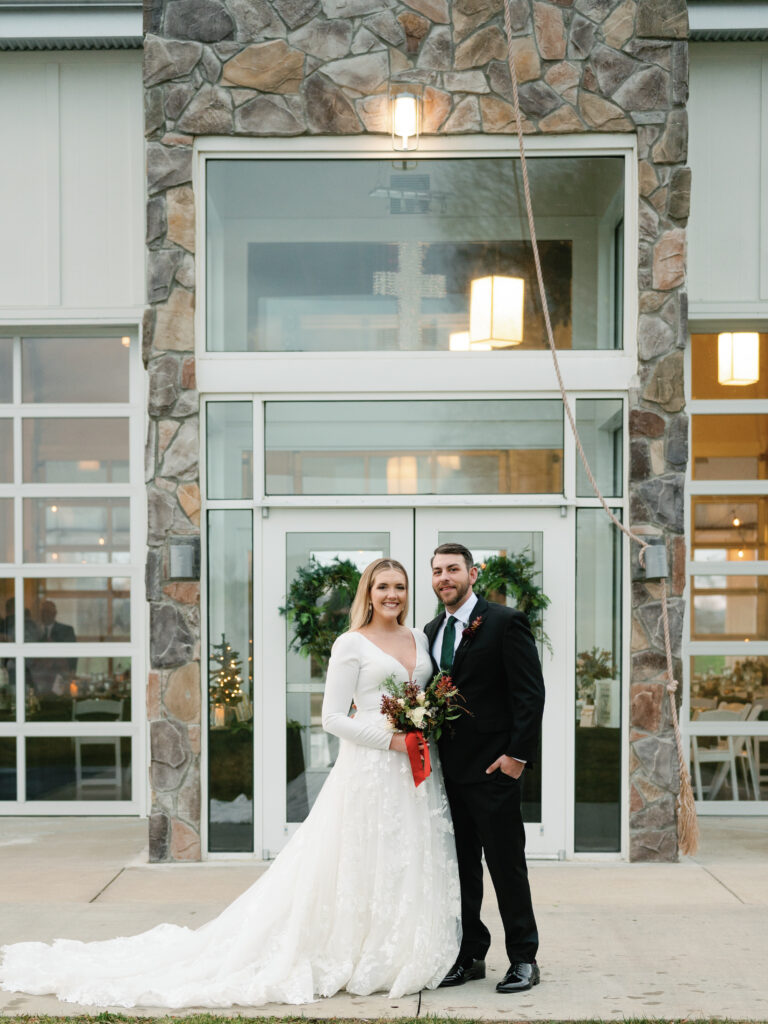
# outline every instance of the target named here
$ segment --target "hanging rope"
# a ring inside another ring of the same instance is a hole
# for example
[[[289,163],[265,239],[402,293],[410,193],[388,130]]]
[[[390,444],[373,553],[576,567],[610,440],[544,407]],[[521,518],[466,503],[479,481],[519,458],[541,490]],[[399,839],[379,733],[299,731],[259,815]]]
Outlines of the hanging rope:
[[[639,562],[644,567],[647,542],[619,520],[609,507],[592,472],[577,429],[573,412],[565,388],[554,340],[539,253],[530,190],[518,91],[518,84],[513,53],[510,0],[504,0],[504,16],[516,128],[518,138],[526,211],[539,291],[547,338],[564,407],[580,458],[592,488],[611,522],[629,538],[639,545]],[[679,847],[683,854],[694,854],[698,846],[698,824],[690,777],[687,767],[677,712],[675,695],[679,684],[675,678],[669,628],[666,578],[660,581],[662,618],[665,642],[667,689],[676,744],[680,779],[677,826]]]

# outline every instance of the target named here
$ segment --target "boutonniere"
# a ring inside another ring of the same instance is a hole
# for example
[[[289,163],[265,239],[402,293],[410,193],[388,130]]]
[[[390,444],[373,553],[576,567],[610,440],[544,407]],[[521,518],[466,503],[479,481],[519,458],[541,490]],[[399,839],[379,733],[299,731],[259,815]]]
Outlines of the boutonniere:
[[[466,628],[462,632],[462,642],[470,643],[470,642],[481,625],[483,620],[482,616],[478,616],[472,620]]]

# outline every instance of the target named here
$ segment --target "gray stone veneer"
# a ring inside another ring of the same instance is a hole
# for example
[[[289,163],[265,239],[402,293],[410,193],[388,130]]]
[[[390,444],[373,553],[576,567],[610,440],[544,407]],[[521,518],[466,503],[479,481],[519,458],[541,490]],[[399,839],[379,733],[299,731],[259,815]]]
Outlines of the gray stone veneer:
[[[149,520],[147,587],[151,625],[148,717],[150,721],[152,805],[149,840],[152,861],[200,858],[201,657],[198,584],[167,581],[168,542],[200,532],[199,427],[193,340],[195,197],[191,186],[192,144],[198,134],[253,136],[341,135],[386,132],[387,82],[396,73],[418,71],[425,85],[425,134],[511,133],[514,125],[501,0],[209,0],[146,0],[144,65],[147,193],[148,302],[144,323],[144,358],[149,376],[149,421],[146,456]],[[687,14],[685,0],[512,0],[513,43],[525,132],[555,134],[602,132],[637,133],[639,164],[639,346],[638,385],[630,394],[630,521],[636,531],[664,540],[670,557],[673,646],[679,667],[684,585],[683,486],[688,447],[683,385],[683,351],[686,341],[685,248],[690,186],[687,152]],[[659,622],[659,585],[646,583],[636,570],[632,586],[630,766],[631,859],[676,860],[675,799],[678,787],[677,767],[663,680],[664,658]]]

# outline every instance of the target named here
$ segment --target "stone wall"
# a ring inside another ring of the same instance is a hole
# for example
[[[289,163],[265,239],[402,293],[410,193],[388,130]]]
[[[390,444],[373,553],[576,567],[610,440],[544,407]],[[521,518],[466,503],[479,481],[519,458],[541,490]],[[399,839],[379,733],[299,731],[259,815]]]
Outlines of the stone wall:
[[[192,145],[196,134],[255,136],[344,135],[385,131],[388,79],[409,72],[424,83],[424,133],[511,133],[514,125],[501,0],[156,0],[146,0],[144,78],[146,87],[148,299],[144,328],[144,353],[150,388],[147,470],[149,514],[148,598],[152,617],[148,708],[151,727],[153,804],[150,831],[151,859],[197,859],[200,854],[200,710],[199,587],[167,582],[168,544],[175,537],[199,532],[198,411],[193,351],[195,197],[191,189]],[[675,650],[679,655],[684,574],[683,483],[688,450],[682,371],[687,330],[685,308],[685,234],[690,184],[687,167],[687,17],[685,0],[512,0],[513,43],[525,132],[555,134],[602,132],[637,133],[639,152],[639,385],[630,395],[632,527],[661,539],[669,547],[674,595],[671,605]],[[631,775],[632,858],[672,860],[677,854],[675,828],[676,765],[662,678],[664,668],[657,585],[635,579],[632,590]]]

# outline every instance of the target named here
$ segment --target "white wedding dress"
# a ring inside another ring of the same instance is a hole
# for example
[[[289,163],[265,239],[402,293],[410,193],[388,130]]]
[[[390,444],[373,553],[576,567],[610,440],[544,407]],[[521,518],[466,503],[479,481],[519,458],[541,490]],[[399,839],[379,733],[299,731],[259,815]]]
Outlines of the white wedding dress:
[[[359,996],[382,990],[395,997],[437,985],[458,954],[460,905],[458,877],[452,828],[437,755],[432,761],[433,775],[416,788],[406,754],[388,750],[391,735],[379,710],[383,681],[389,674],[406,681],[406,669],[360,633],[346,633],[335,642],[329,667],[323,709],[323,726],[341,739],[339,755],[308,817],[262,877],[216,918],[196,930],[164,923],[140,935],[88,943],[60,938],[51,945],[30,941],[3,947],[0,986],[6,990],[33,994],[54,993],[62,1000],[96,1006],[226,1007],[231,1005],[256,1006],[270,1002],[300,1004],[344,989]],[[424,634],[414,631],[418,653],[414,678],[423,686],[431,676],[431,663]],[[356,706],[354,717],[347,715],[353,699]]]

